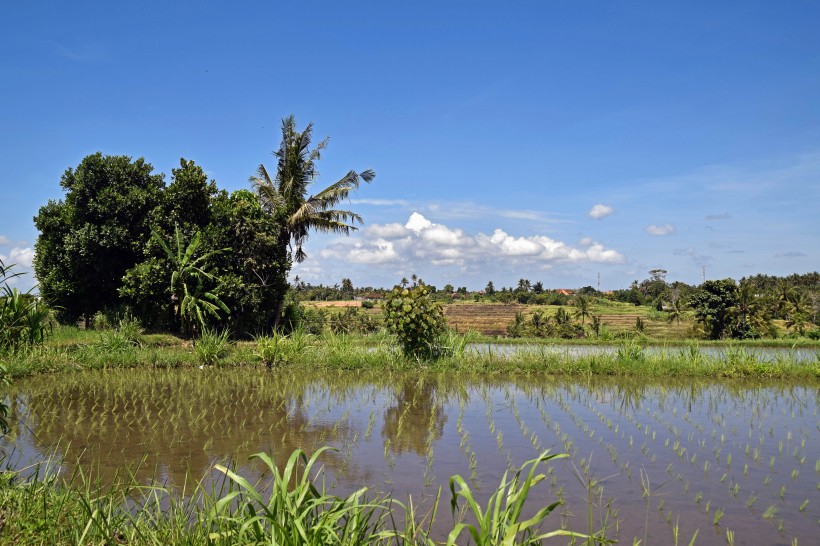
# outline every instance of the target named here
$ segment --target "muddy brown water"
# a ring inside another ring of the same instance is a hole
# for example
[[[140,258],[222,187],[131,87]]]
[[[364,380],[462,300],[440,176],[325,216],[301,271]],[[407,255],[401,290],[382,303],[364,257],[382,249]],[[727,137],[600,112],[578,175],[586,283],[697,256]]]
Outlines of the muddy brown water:
[[[379,373],[230,370],[101,371],[37,377],[18,381],[9,393],[13,432],[0,442],[6,465],[21,469],[52,457],[68,475],[81,468],[106,480],[127,467],[141,481],[159,480],[172,487],[214,477],[213,464],[234,462],[242,473],[254,479],[265,476],[247,457],[261,451],[272,453],[281,464],[295,447],[312,451],[325,444],[338,450],[322,457],[326,483],[340,496],[365,485],[404,501],[411,495],[423,514],[441,485],[442,499],[436,530],[450,529],[448,477],[461,473],[485,502],[507,469],[514,468],[547,449],[571,456],[542,466],[547,478],[535,487],[528,502],[530,511],[561,498],[565,503],[547,520],[546,529],[564,526],[586,533],[591,509],[596,530],[606,525],[608,536],[624,543],[673,544],[673,525],[678,524],[682,545],[698,530],[697,544],[726,544],[726,529],[735,532],[735,544],[802,544],[820,544],[820,383],[651,381],[598,379],[583,381],[536,375],[524,377]],[[718,525],[713,524],[717,509],[723,513]]]

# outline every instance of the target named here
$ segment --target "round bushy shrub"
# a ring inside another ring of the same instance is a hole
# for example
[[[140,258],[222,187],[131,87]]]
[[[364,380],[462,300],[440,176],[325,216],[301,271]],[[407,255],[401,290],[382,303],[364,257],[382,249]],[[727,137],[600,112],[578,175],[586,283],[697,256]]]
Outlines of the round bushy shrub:
[[[385,322],[389,331],[397,336],[403,351],[406,355],[421,358],[431,357],[437,354],[437,341],[446,330],[446,321],[440,304],[431,300],[430,291],[424,284],[420,283],[409,288],[396,286],[388,296],[384,306],[385,312]]]

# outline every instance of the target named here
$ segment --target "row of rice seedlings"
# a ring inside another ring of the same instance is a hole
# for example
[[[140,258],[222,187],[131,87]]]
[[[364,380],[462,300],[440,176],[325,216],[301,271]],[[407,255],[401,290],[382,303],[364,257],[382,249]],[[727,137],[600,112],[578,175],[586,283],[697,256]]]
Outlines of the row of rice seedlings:
[[[680,454],[684,448],[680,445],[680,441],[677,441],[678,445],[673,446],[676,452],[676,453]],[[687,436],[688,440],[691,442],[694,436],[694,435],[691,431]],[[689,458],[690,463],[693,463],[697,460],[693,453],[693,456]],[[642,453],[648,454],[648,448],[644,449],[645,445],[642,445]],[[722,512],[716,519],[719,521],[722,516]],[[612,424],[611,426],[612,421],[610,419],[610,427],[607,428],[611,430]],[[710,504],[707,500],[707,507]],[[647,431],[648,433],[648,429],[644,429]],[[706,468],[708,469],[708,465]],[[703,445],[703,443],[700,444]]]
[[[747,501],[748,506],[752,506],[757,499],[757,495],[751,494]],[[730,483],[730,488],[733,495],[737,495],[738,491],[738,485],[736,482],[733,487]],[[744,465],[743,474],[744,477],[748,477],[749,473],[749,465],[748,463]],[[784,498],[786,490],[785,487],[781,487],[779,495],[781,502]],[[723,512],[721,511],[716,514],[715,523],[719,522]],[[731,457],[727,455],[726,459],[727,467],[731,468]],[[778,520],[777,525],[779,530],[783,530],[783,524],[782,520]],[[766,417],[766,413],[759,413],[758,415],[762,418]],[[773,432],[770,427],[770,432],[769,436],[773,436]],[[774,467],[774,459],[772,458],[771,466]],[[723,439],[721,434],[721,446],[723,443]],[[759,456],[754,456],[755,460],[759,459]],[[717,448],[715,453],[719,453],[719,448]],[[763,441],[761,439],[761,446],[763,445]],[[771,517],[771,512],[769,514]]]

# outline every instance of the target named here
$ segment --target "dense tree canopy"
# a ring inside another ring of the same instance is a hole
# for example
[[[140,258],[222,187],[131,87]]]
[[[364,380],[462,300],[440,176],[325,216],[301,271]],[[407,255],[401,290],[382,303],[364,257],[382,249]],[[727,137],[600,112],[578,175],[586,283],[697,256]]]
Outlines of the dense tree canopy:
[[[89,318],[97,311],[117,306],[119,302],[118,290],[124,273],[142,258],[143,248],[151,232],[150,213],[159,205],[164,187],[163,176],[152,172],[153,168],[141,158],[136,160],[123,156],[107,156],[97,153],[83,159],[76,169],[67,169],[59,183],[66,193],[64,200],[51,201],[40,209],[34,221],[40,232],[35,248],[34,266],[42,296],[57,308],[61,319],[74,322],[81,317]]]
[[[738,295],[738,285],[732,278],[722,280],[706,280],[691,297],[690,305],[695,312],[696,319],[703,325],[704,331],[709,339],[719,339],[730,335],[734,316],[733,311],[737,303]]]
[[[219,189],[198,164],[181,158],[179,167],[172,170],[172,182],[166,187],[162,174],[153,174],[151,165],[140,159],[135,161],[123,156],[105,156],[99,153],[84,158],[76,169],[68,169],[60,182],[66,193],[63,201],[51,201],[41,208],[34,222],[41,232],[36,245],[35,268],[44,298],[58,310],[61,321],[89,320],[95,313],[128,309],[149,328],[178,329],[183,309],[207,310],[207,303],[223,302],[232,312],[198,313],[215,325],[227,326],[236,335],[250,335],[272,327],[276,302],[287,290],[286,275],[291,266],[287,248],[279,244],[280,224],[277,215],[264,212],[258,197],[246,189],[229,194]],[[177,246],[191,253],[186,263],[197,263],[197,274],[181,285],[171,282],[172,274],[185,266],[175,254]]]

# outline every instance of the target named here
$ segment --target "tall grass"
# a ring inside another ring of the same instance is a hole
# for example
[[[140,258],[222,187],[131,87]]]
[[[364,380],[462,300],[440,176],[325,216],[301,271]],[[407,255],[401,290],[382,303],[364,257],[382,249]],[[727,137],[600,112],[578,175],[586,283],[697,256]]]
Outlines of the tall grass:
[[[229,332],[227,329],[219,330],[214,330],[203,326],[200,337],[193,341],[194,352],[197,360],[201,366],[213,366],[219,363],[221,359],[227,355],[229,343]]]
[[[140,485],[131,477],[103,485],[78,472],[65,479],[59,477],[53,466],[45,465],[26,480],[13,472],[0,473],[0,503],[4,519],[3,542],[19,544],[135,544],[156,545],[179,544],[266,544],[301,545],[324,544],[355,545],[398,544],[439,545],[430,534],[438,501],[429,516],[419,518],[411,499],[406,504],[386,497],[368,498],[365,486],[343,498],[326,491],[321,471],[316,468],[319,457],[329,448],[320,448],[310,456],[298,448],[290,454],[281,472],[273,459],[262,452],[252,457],[262,462],[271,477],[269,483],[253,483],[224,465],[213,466],[225,478],[210,487],[200,484],[182,498],[161,485]],[[536,544],[551,536],[587,537],[565,529],[542,530],[545,520],[560,503],[552,503],[524,520],[525,504],[531,488],[545,477],[535,472],[542,463],[562,455],[543,454],[515,471],[509,479],[506,473],[491,499],[483,506],[476,501],[467,483],[457,475],[450,479],[453,524],[446,536],[448,545],[463,544],[462,533],[466,532],[478,544]],[[464,520],[458,506],[460,498],[469,504],[469,518]],[[595,537],[595,542],[606,542],[605,537]]]
[[[463,499],[474,522],[458,521],[448,536],[447,545],[456,544],[462,533],[466,532],[477,546],[510,545],[519,544],[526,545],[541,544],[542,540],[558,536],[565,536],[607,542],[604,537],[591,537],[564,529],[544,531],[540,528],[544,521],[562,502],[557,501],[540,508],[534,516],[523,520],[523,509],[531,488],[545,478],[545,474],[536,474],[539,464],[558,458],[566,458],[567,454],[551,454],[544,452],[537,458],[527,462],[509,477],[509,473],[505,472],[498,487],[491,496],[486,506],[482,507],[476,500],[468,483],[459,474],[450,478],[449,484],[452,497],[451,508],[454,520],[459,513],[458,500]]]
[[[812,361],[801,361],[794,355],[782,355],[769,359],[742,345],[732,345],[720,354],[705,352],[694,344],[657,352],[647,351],[637,340],[623,340],[612,353],[576,355],[549,350],[549,345],[524,345],[516,351],[499,351],[492,348],[480,351],[470,349],[471,338],[450,332],[438,342],[442,349],[438,358],[427,360],[406,357],[397,349],[393,338],[382,335],[368,336],[327,333],[317,337],[297,330],[286,336],[259,337],[253,342],[230,343],[225,332],[207,331],[195,342],[193,353],[183,340],[161,335],[137,335],[133,326],[126,323],[113,330],[98,332],[61,328],[57,329],[55,339],[44,345],[5,355],[9,378],[35,373],[82,369],[143,367],[147,368],[188,367],[196,365],[263,366],[275,367],[292,366],[314,369],[365,370],[396,370],[425,369],[476,373],[549,374],[572,376],[604,375],[609,376],[660,377],[765,378],[805,380],[820,380],[820,356]]]

